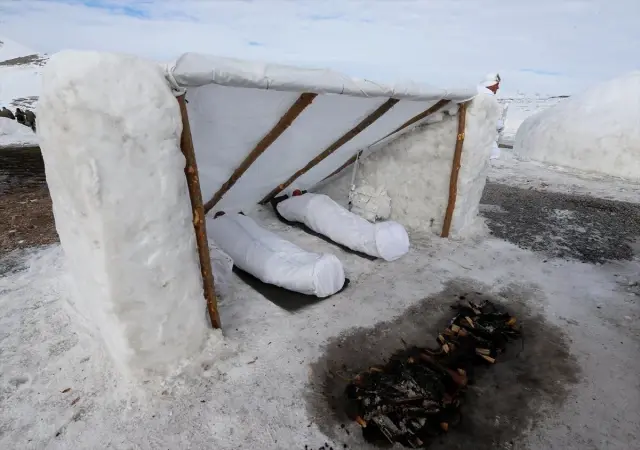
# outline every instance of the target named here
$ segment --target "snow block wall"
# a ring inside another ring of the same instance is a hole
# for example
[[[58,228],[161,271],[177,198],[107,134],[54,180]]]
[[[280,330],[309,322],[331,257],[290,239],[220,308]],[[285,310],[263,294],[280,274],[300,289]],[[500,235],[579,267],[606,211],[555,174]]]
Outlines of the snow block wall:
[[[427,118],[427,123],[418,126],[402,134],[379,149],[373,148],[360,159],[355,182],[356,188],[353,200],[353,211],[370,220],[390,218],[413,230],[441,233],[449,195],[449,183],[457,134],[458,118],[458,105]],[[471,103],[467,110],[465,136],[458,182],[458,189],[451,230],[452,235],[464,235],[471,232],[478,216],[479,204],[486,180],[492,144],[496,136],[496,125],[500,111],[495,96],[480,93]],[[353,165],[337,179],[321,190],[336,199],[346,194],[351,181]]]
[[[94,335],[102,340],[118,366],[127,375],[167,374],[177,362],[198,352],[204,343],[208,329],[189,198],[184,172],[185,161],[179,147],[182,125],[178,104],[166,82],[161,68],[153,63],[130,56],[87,52],[63,52],[53,56],[44,71],[42,92],[38,106],[38,129],[56,225],[76,294],[70,301],[78,317]]]
[[[518,157],[587,171],[611,175],[640,181],[640,70],[615,79],[597,85],[525,120],[517,132],[514,149]]]

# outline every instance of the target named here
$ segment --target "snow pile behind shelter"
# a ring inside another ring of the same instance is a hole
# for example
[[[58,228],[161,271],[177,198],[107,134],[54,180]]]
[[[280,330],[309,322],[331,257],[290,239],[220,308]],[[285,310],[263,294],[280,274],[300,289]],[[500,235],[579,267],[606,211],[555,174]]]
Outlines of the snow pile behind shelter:
[[[42,95],[38,107],[38,129],[57,229],[75,289],[71,306],[90,331],[100,337],[121,371],[131,375],[169,372],[182,360],[200,351],[208,333],[190,204],[184,172],[185,161],[179,146],[182,125],[178,105],[160,66],[135,57],[87,52],[63,52],[53,56],[44,71]]]
[[[514,150],[520,158],[569,167],[590,172],[596,172],[640,181],[640,72],[636,71],[597,85],[525,120],[517,132]]]
[[[458,107],[454,106],[434,115],[424,124],[406,132],[402,136],[364,154],[356,170],[353,210],[371,220],[391,218],[414,230],[429,231],[439,234],[442,229],[450,191],[450,178],[457,135],[459,114]],[[496,133],[495,127],[499,114],[499,107],[494,95],[479,94],[471,103],[467,112],[462,155],[451,232],[457,236],[475,233],[480,199],[484,188],[489,167],[489,158]],[[354,168],[350,168],[323,190],[335,197],[344,197],[348,191]]]

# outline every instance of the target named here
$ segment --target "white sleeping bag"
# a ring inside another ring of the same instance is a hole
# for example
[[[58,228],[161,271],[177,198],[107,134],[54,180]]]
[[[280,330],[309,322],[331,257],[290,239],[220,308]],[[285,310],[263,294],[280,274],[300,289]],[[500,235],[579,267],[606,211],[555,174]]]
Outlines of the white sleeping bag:
[[[357,251],[389,261],[396,260],[408,252],[409,248],[409,239],[405,228],[397,222],[389,221],[374,224],[342,207],[328,196],[320,194],[306,193],[302,195],[292,197],[277,204],[278,211],[285,219],[302,223],[314,231],[327,237],[335,242]]]
[[[327,297],[339,291],[344,286],[345,278],[343,266],[336,256],[329,254],[321,254],[305,251],[294,244],[261,227],[252,218],[239,214],[227,214],[207,221],[207,232],[209,237],[225,252],[233,259],[235,265],[264,282],[290,290],[319,297]]]

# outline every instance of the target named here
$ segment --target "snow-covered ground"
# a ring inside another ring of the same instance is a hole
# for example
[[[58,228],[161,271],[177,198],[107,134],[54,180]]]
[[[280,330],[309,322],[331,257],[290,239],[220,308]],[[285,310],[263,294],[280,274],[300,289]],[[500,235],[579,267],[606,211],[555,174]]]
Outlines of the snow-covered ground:
[[[37,141],[36,134],[28,127],[21,124],[14,120],[8,118],[0,117],[0,148],[5,147],[12,147],[37,145]]]
[[[533,390],[530,424],[513,432],[519,448],[538,449],[561,448],[575,449],[594,448],[630,449],[638,435],[640,397],[635,376],[640,369],[637,356],[640,310],[636,295],[627,288],[640,271],[639,260],[595,266],[572,261],[552,260],[497,239],[483,238],[459,243],[414,233],[410,253],[394,263],[364,260],[277,221],[269,210],[255,213],[267,227],[309,250],[334,253],[343,261],[352,284],[345,292],[294,313],[280,309],[234,277],[233,294],[220,303],[225,336],[223,344],[214,338],[211,346],[180,373],[160,385],[154,381],[137,389],[123,382],[100,346],[69,318],[62,252],[58,246],[28,252],[16,262],[22,268],[0,278],[1,377],[0,448],[258,448],[265,449],[316,448],[328,441],[334,447],[367,448],[357,427],[347,422],[348,435],[332,417],[319,384],[328,348],[349,344],[351,334],[380,332],[387,347],[401,348],[402,339],[429,344],[436,322],[441,319],[453,297],[440,291],[449,285],[494,294],[515,306],[523,302],[536,313],[524,322],[538,314],[561,334],[526,341],[525,353],[553,341],[571,354],[560,367],[576,371],[575,376],[550,373],[550,382]],[[432,300],[416,330],[384,325],[417,306],[427,297]],[[553,360],[536,360],[538,377],[555,368]],[[554,404],[555,388],[569,391],[569,400]],[[557,383],[578,377],[566,387]],[[478,448],[489,448],[487,443],[478,441]],[[388,356],[380,349],[379,359]],[[510,419],[496,415],[497,421]]]
[[[580,171],[532,161],[519,161],[510,149],[502,149],[501,155],[499,159],[491,161],[491,168],[488,175],[488,181],[504,184],[511,186],[537,190],[588,196],[604,199],[631,202],[640,202],[640,183],[610,176],[584,172]]]

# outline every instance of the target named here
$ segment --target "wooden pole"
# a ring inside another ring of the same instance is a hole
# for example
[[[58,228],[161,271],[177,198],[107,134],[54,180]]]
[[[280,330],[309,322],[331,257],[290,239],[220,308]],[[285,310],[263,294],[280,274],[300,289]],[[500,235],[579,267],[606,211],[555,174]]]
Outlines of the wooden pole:
[[[183,127],[180,145],[186,161],[185,172],[193,214],[193,222],[203,284],[203,289],[209,315],[212,326],[217,329],[221,328],[221,324],[217,304],[207,236],[206,231],[205,215],[199,181],[197,165],[184,94],[177,97],[181,114]]]
[[[287,180],[275,188],[265,197],[261,200],[260,204],[267,203],[283,190],[289,186],[298,178],[310,170],[360,133],[393,107],[400,100],[391,98],[364,119],[355,127],[346,133],[313,159],[306,165],[295,173]]]
[[[426,110],[410,119],[390,133],[379,139],[367,147],[371,147],[390,136],[401,131],[406,128],[438,111],[444,106],[450,102],[449,100],[440,100]],[[354,163],[358,156],[357,152],[341,166],[321,181],[325,181],[338,173],[353,163]],[[359,153],[363,152],[361,149]]]
[[[458,115],[458,124],[457,135],[451,172],[449,188],[449,197],[442,230],[441,237],[445,238],[449,236],[453,214],[456,202],[458,177],[461,165],[461,159],[462,151],[465,135],[465,130],[466,114],[468,103],[464,103],[460,104]]]
[[[373,145],[383,140],[392,135],[401,131],[406,128],[427,117],[431,115],[439,110],[450,102],[449,100],[442,99],[421,113],[418,114],[407,121],[393,131],[377,141]]]
[[[312,93],[303,93],[282,117],[269,133],[263,137],[223,185],[219,189],[215,194],[204,206],[205,213],[210,211],[249,168],[261,154],[265,152],[278,138],[281,135],[290,127],[293,122],[313,101],[318,94]]]

